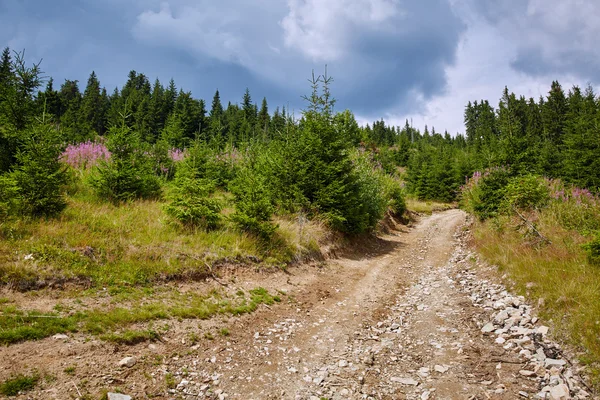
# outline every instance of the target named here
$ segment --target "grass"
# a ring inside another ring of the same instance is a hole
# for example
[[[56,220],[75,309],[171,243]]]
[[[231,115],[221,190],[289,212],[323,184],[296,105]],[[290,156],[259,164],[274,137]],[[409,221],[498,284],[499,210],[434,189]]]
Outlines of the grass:
[[[536,221],[537,229],[550,240],[551,244],[541,245],[534,237],[524,236],[522,232],[516,229],[517,221],[506,218],[477,224],[475,230],[475,245],[486,260],[498,266],[502,273],[507,272],[517,292],[531,298],[535,303],[542,298],[540,314],[553,324],[555,334],[560,339],[576,347],[581,353],[580,360],[589,367],[595,386],[600,388],[600,267],[589,263],[582,245],[591,239],[573,230],[564,228],[551,211],[532,216]]]
[[[16,396],[20,393],[26,392],[32,390],[37,384],[39,380],[39,375],[24,375],[20,374],[8,379],[1,384],[0,385],[0,394],[7,396]]]
[[[406,200],[406,204],[407,210],[417,213],[430,215],[434,212],[443,211],[454,208],[456,208],[456,205],[451,203],[444,203],[432,201],[422,201],[412,197],[408,197]]]
[[[106,341],[119,344],[132,345],[148,341],[155,341],[160,340],[160,335],[156,331],[152,330],[127,330],[120,333],[113,333],[102,335],[101,334],[100,338]]]
[[[76,367],[74,366],[69,366],[64,369],[64,372],[69,375],[74,375],[76,370]]]
[[[18,220],[5,223],[0,230],[0,284],[21,290],[37,289],[45,284],[66,282],[77,283],[89,287],[149,285],[155,282],[182,279],[204,278],[210,275],[209,266],[220,263],[253,263],[259,261],[264,264],[283,265],[299,258],[302,254],[319,252],[318,242],[325,233],[325,228],[317,222],[310,222],[301,227],[293,218],[279,218],[278,239],[267,245],[251,235],[240,232],[226,223],[221,229],[210,231],[187,229],[172,221],[163,211],[164,201],[138,201],[118,206],[94,200],[83,190],[68,197],[68,206],[60,218],[44,220]]]
[[[24,341],[41,339],[58,333],[77,332],[99,335],[101,339],[122,344],[134,344],[144,341],[160,339],[158,333],[152,330],[131,330],[125,329],[131,325],[172,318],[199,319],[207,319],[218,314],[238,315],[255,311],[261,303],[269,305],[282,301],[279,296],[270,294],[265,288],[257,288],[241,295],[230,296],[218,291],[213,291],[207,295],[189,294],[172,292],[153,302],[143,301],[132,303],[125,307],[113,307],[107,311],[103,308],[81,311],[65,315],[55,312],[44,314],[34,310],[25,311],[12,306],[0,307],[0,344],[7,345]]]

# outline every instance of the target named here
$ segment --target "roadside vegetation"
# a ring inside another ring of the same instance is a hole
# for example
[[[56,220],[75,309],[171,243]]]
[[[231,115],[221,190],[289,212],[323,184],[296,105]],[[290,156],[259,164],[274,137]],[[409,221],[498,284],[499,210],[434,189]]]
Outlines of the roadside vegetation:
[[[463,189],[462,206],[476,217],[474,236],[475,246],[488,262],[498,266],[501,273],[505,273],[517,292],[532,300],[545,320],[552,322],[557,336],[564,342],[569,343],[579,351],[581,361],[591,369],[596,386],[600,381],[600,303],[600,261],[599,257],[600,231],[600,198],[589,191],[565,184],[559,180],[552,180],[531,175],[516,175],[507,168],[494,168],[474,175]]]

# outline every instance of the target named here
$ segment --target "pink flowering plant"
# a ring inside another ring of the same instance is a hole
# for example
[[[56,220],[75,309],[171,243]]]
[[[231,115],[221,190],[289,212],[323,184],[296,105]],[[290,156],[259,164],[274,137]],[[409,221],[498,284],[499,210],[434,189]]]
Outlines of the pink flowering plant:
[[[60,160],[64,163],[69,165],[75,169],[86,170],[95,166],[102,160],[108,161],[112,155],[103,142],[94,142],[89,140],[82,143],[68,145],[60,157]]]

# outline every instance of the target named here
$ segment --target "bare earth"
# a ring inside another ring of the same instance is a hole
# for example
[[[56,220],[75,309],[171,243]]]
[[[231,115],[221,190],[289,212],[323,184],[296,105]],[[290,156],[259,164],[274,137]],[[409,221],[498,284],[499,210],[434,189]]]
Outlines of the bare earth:
[[[459,232],[463,231],[466,215],[457,209],[425,217],[413,227],[394,232],[323,265],[294,267],[287,273],[263,274],[246,272],[232,281],[233,275],[224,277],[230,290],[263,286],[273,293],[277,290],[285,292],[282,303],[269,307],[263,306],[254,314],[233,318],[218,318],[208,321],[169,321],[170,328],[159,343],[118,346],[78,334],[62,340],[52,338],[0,348],[0,379],[5,380],[10,374],[36,368],[39,372],[57,377],[55,381],[44,382],[38,389],[17,398],[48,399],[80,398],[88,392],[95,399],[105,390],[125,392],[134,399],[322,399],[507,399],[532,398],[541,391],[539,375],[525,376],[518,372],[530,368],[529,361],[495,341],[495,336],[482,334],[482,326],[490,320],[490,312],[477,305],[464,280],[467,250]],[[231,335],[189,344],[189,332],[215,331],[226,326]],[[214,282],[183,285],[180,290],[207,291]],[[136,357],[133,367],[119,366],[119,361],[127,356]],[[67,366],[76,366],[74,376],[63,372]],[[480,278],[475,270],[470,279],[489,279],[483,271]]]

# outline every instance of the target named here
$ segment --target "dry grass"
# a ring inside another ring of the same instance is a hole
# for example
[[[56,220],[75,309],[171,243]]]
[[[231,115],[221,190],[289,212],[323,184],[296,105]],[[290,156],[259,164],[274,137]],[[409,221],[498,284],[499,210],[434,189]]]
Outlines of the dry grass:
[[[267,245],[256,238],[226,225],[220,229],[211,231],[185,229],[169,219],[163,212],[163,203],[158,201],[139,201],[117,207],[113,205],[75,196],[69,199],[69,206],[59,218],[45,221],[19,221],[4,226],[0,233],[0,283],[21,290],[34,289],[45,283],[68,281],[94,286],[127,285],[143,285],[159,280],[169,280],[178,277],[202,276],[210,265],[218,262],[243,263],[261,260],[268,265],[284,265],[299,258],[304,254],[318,252],[318,243],[326,232],[324,226],[317,222],[306,222],[301,229],[295,220],[280,220],[279,239]]]
[[[444,211],[449,209],[456,208],[456,205],[452,203],[443,203],[432,201],[422,201],[415,198],[408,197],[406,201],[407,210],[417,213],[430,215],[434,212]]]
[[[576,347],[581,353],[581,361],[589,366],[596,387],[600,384],[600,268],[589,264],[581,245],[590,239],[572,230],[562,228],[552,213],[548,212],[533,216],[537,221],[537,228],[553,243],[543,245],[533,236],[524,237],[523,232],[514,228],[519,221],[506,219],[477,224],[475,231],[475,244],[480,253],[490,262],[499,266],[500,271],[507,272],[517,292],[530,298],[535,304],[540,301],[540,314],[553,325],[558,338]]]

